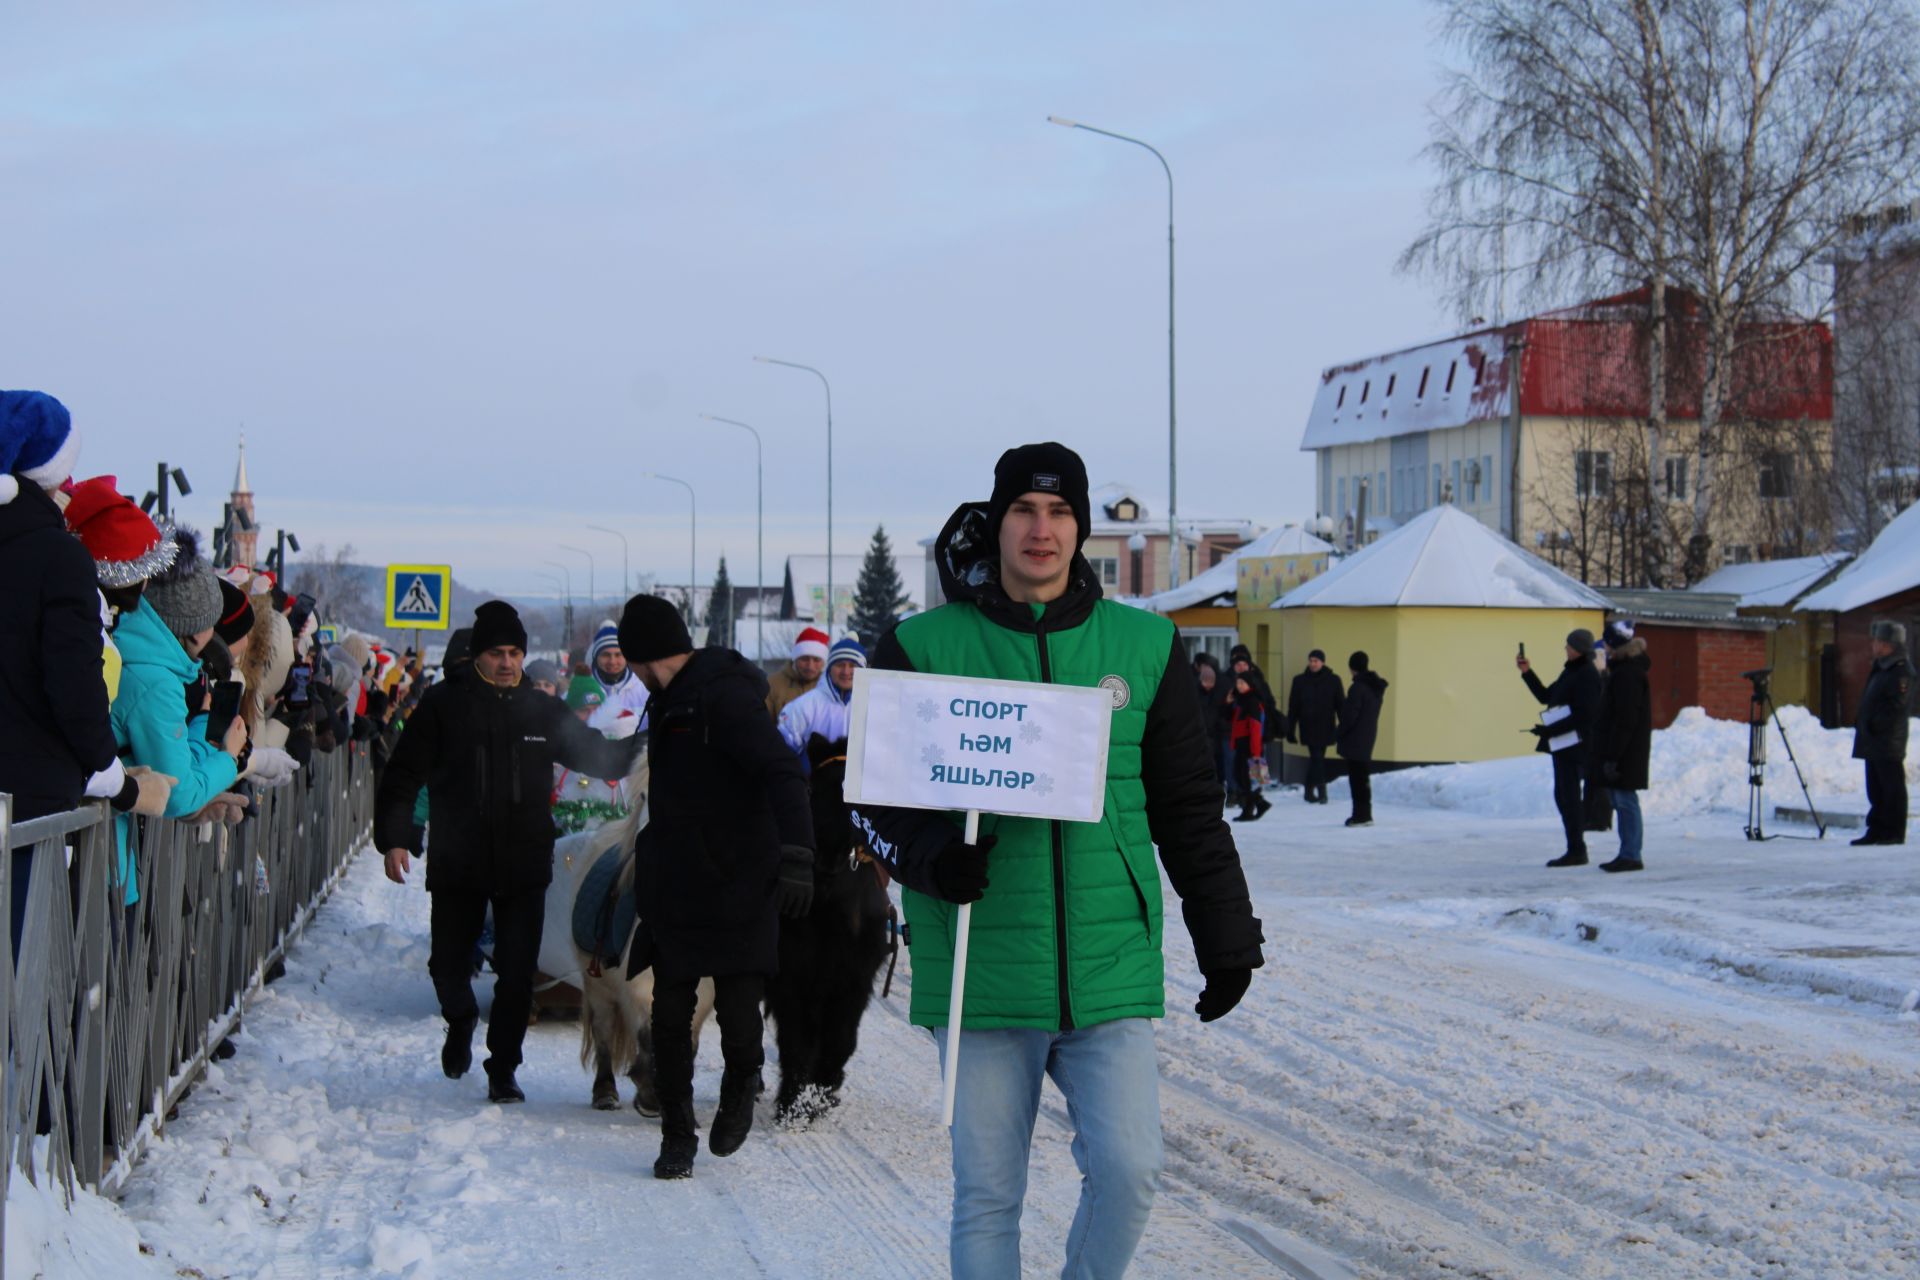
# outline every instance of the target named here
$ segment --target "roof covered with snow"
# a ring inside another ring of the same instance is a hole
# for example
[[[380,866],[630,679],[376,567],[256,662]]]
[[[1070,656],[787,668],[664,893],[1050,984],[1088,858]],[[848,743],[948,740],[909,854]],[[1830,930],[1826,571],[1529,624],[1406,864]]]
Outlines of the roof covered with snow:
[[[1478,607],[1512,609],[1607,609],[1608,598],[1519,547],[1453,505],[1442,505],[1409,520],[1407,524],[1276,601],[1273,608],[1326,607]]]
[[[1784,607],[1812,588],[1848,558],[1844,553],[1831,553],[1813,556],[1724,566],[1689,589],[1693,592],[1736,596],[1742,608]]]
[[[1165,614],[1207,603],[1220,597],[1236,595],[1238,583],[1238,562],[1242,558],[1307,555],[1333,552],[1334,547],[1296,524],[1271,530],[1233,552],[1218,563],[1189,581],[1151,596],[1128,602],[1158,613]]]
[[[1507,331],[1489,328],[1324,370],[1300,448],[1310,450],[1455,427],[1508,413]]]
[[[1915,504],[1891,521],[1867,549],[1828,584],[1800,600],[1796,607],[1800,611],[1851,611],[1920,586],[1920,504]]]

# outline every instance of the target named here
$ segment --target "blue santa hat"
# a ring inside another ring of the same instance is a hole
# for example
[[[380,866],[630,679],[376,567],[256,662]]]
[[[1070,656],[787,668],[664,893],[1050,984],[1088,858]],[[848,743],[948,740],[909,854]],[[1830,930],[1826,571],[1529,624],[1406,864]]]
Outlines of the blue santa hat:
[[[865,668],[868,663],[866,651],[856,638],[848,635],[835,642],[830,648],[827,661],[829,666],[840,661],[851,661],[858,667]]]
[[[79,434],[72,428],[69,410],[55,398],[39,391],[0,390],[0,506],[11,502],[17,496],[22,478],[44,488],[56,488],[71,475],[79,452]]]

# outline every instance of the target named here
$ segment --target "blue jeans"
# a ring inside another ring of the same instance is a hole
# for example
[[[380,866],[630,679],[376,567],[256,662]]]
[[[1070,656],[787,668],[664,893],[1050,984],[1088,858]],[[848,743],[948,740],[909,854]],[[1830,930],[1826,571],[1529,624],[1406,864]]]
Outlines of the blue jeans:
[[[1610,792],[1620,839],[1619,857],[1630,861],[1642,861],[1643,825],[1638,791],[1615,787]]]
[[[1082,1177],[1080,1202],[1067,1238],[1063,1276],[1072,1280],[1122,1276],[1145,1229],[1162,1165],[1157,1059],[1151,1020],[1134,1017],[1065,1032],[1031,1029],[970,1030],[962,1033],[952,1143],[955,1186],[950,1243],[951,1271],[956,1280],[1000,1280],[1021,1275],[1020,1222],[1026,1189],[1030,1147],[1044,1076],[1052,1078],[1065,1100],[1075,1132],[1071,1150]],[[934,1030],[944,1060],[947,1030]]]

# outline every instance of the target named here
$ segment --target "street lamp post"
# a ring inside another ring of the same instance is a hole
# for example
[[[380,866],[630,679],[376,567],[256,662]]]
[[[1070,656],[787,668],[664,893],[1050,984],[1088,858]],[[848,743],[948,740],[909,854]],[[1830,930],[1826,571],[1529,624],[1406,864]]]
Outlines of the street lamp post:
[[[686,605],[686,618],[689,631],[694,628],[694,601],[696,589],[697,559],[697,499],[693,486],[682,479],[649,471],[641,473],[643,477],[674,483],[686,489],[690,500],[690,559],[689,582]]]
[[[826,599],[827,629],[830,634],[834,628],[833,555],[833,430],[830,382],[820,370],[808,365],[756,355],[754,361],[811,372],[820,379],[826,391],[826,411],[827,444],[826,453],[827,475],[826,495],[827,505],[827,594]]]
[[[1049,122],[1064,127],[1078,129],[1135,145],[1151,152],[1161,164],[1166,175],[1168,188],[1168,305],[1169,341],[1168,345],[1169,433],[1169,546],[1170,587],[1178,584],[1180,568],[1179,561],[1182,550],[1177,524],[1176,453],[1174,284],[1174,186],[1170,166],[1158,150],[1142,140],[1056,116],[1048,116]]]
[[[622,566],[623,572],[622,601],[631,596],[629,565],[629,550],[628,541],[624,533],[607,527],[590,524],[586,526],[589,530],[609,534],[620,539],[623,550]]]
[[[595,608],[596,591],[595,586],[595,562],[592,553],[584,549],[567,544],[556,544],[559,548],[581,554],[587,558],[589,566],[589,603],[590,609]]]
[[[763,457],[761,437],[756,428],[744,422],[703,413],[701,419],[746,429],[752,434],[756,445],[756,605],[756,662],[764,662],[766,658],[764,647],[764,610],[763,509]]]
[[[568,583],[559,576],[536,570],[537,574],[555,585],[564,602],[561,626],[563,634],[558,650],[571,657],[570,649],[574,632],[573,607]]]
[[[570,568],[563,562],[548,560],[541,561],[561,570],[567,601],[567,628],[566,647],[570,648],[574,637],[573,618],[573,601],[571,589]]]

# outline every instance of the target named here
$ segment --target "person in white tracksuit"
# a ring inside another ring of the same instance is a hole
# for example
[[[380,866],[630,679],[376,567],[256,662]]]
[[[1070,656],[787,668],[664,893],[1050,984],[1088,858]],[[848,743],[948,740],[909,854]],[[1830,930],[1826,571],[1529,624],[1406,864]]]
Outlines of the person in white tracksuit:
[[[844,637],[833,644],[829,650],[826,678],[784,708],[778,719],[778,729],[789,746],[804,758],[809,739],[816,734],[829,743],[845,740],[849,734],[850,704],[854,670],[867,665],[867,653],[855,638]]]

